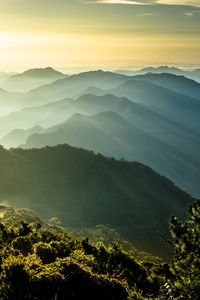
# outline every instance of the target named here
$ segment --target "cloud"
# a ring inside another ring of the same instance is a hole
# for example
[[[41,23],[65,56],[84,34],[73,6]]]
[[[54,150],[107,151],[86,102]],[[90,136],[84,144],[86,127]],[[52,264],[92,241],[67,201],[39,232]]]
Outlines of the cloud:
[[[157,0],[156,2],[159,4],[174,5],[190,6],[193,6],[200,7],[200,0]]]
[[[155,16],[157,14],[151,13],[142,13],[137,15],[138,16],[148,16],[146,17],[151,16]]]
[[[184,15],[189,17],[193,16],[193,13],[191,12],[187,12],[185,13],[184,14]]]
[[[113,4],[120,4],[137,5],[152,5],[159,4],[170,5],[174,5],[189,6],[200,7],[200,0],[90,0],[86,2],[94,3],[97,2],[95,3]]]
[[[95,3],[94,2],[98,3],[111,4],[120,4],[137,5],[149,5],[156,4],[156,1],[158,0],[98,0],[92,1],[93,0],[87,2]]]

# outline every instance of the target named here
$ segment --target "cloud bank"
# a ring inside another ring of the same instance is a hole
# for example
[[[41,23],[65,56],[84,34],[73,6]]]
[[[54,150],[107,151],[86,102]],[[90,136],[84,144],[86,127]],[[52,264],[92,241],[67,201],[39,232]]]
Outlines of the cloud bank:
[[[121,4],[138,5],[153,5],[158,4],[173,5],[192,6],[196,7],[200,7],[200,0],[97,0],[93,1],[89,1],[87,2],[92,2],[110,4]]]

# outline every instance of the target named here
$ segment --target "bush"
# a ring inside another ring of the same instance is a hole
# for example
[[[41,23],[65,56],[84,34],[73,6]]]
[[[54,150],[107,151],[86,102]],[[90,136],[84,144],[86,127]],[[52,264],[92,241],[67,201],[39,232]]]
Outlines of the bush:
[[[29,237],[25,236],[20,236],[16,238],[12,241],[12,246],[13,248],[18,250],[26,256],[27,255],[29,254],[27,253],[32,253],[33,251],[33,246],[31,241]]]
[[[51,245],[47,243],[43,243],[41,242],[35,245],[35,251],[37,255],[38,256],[39,256],[43,263],[44,264],[48,264],[54,262],[56,258],[56,254],[54,250],[51,246]]]
[[[14,256],[10,256],[6,259],[4,261],[2,265],[1,284],[1,290],[4,297],[3,299],[12,299],[19,300],[28,299],[29,291],[29,273],[26,267],[26,263],[24,257],[20,255],[20,256],[16,257]]]

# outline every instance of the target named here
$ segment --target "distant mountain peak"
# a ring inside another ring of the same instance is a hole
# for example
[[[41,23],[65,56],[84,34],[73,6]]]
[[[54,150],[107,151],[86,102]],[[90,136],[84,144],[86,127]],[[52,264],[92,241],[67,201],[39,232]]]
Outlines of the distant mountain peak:
[[[168,71],[166,72],[171,71],[177,71],[182,72],[182,70],[178,68],[172,67],[166,65],[162,66],[163,65],[156,67],[147,67],[140,70],[141,71],[149,71],[147,70],[155,72],[153,71],[160,71],[164,72],[162,71]]]
[[[92,76],[97,75],[104,75],[108,74],[113,75],[119,75],[119,74],[111,72],[112,71],[106,71],[99,69],[98,70],[94,70],[83,72],[79,74],[73,76],[80,76],[80,75],[84,76],[88,74],[89,75],[94,75]]]
[[[51,67],[47,67],[45,68],[38,68],[30,69],[16,75],[11,76],[5,81],[3,86],[6,90],[11,91],[26,92],[33,89],[37,88],[40,86],[44,85],[49,84],[56,80],[66,78],[67,75],[64,74],[56,70]]]
[[[150,76],[157,78],[174,78],[174,79],[178,78],[187,78],[184,75],[178,75],[166,72],[160,73],[156,74],[158,73],[149,72],[143,75],[140,75],[136,76],[136,78],[140,76],[142,78],[144,78]],[[187,80],[191,80],[192,79],[188,79],[188,77]]]
[[[30,69],[25,71],[20,75],[28,75],[32,76],[37,75],[35,76],[42,75],[46,75],[44,76],[51,75],[65,75],[62,73],[57,71],[51,67],[47,67],[45,68],[38,68]]]

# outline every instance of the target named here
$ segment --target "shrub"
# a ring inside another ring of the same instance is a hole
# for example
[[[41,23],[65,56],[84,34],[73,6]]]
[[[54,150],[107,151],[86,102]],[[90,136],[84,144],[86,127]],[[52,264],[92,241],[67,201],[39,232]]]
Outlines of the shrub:
[[[29,254],[27,253],[32,253],[33,249],[33,246],[31,241],[29,237],[25,236],[20,236],[16,238],[12,241],[12,246],[13,248],[18,250],[26,256],[27,255]]]
[[[29,291],[29,273],[26,267],[25,258],[21,255],[16,257],[14,256],[10,256],[6,259],[4,261],[2,265],[1,284],[2,284],[1,289],[4,295],[4,299],[12,299],[19,300],[28,299]]]

